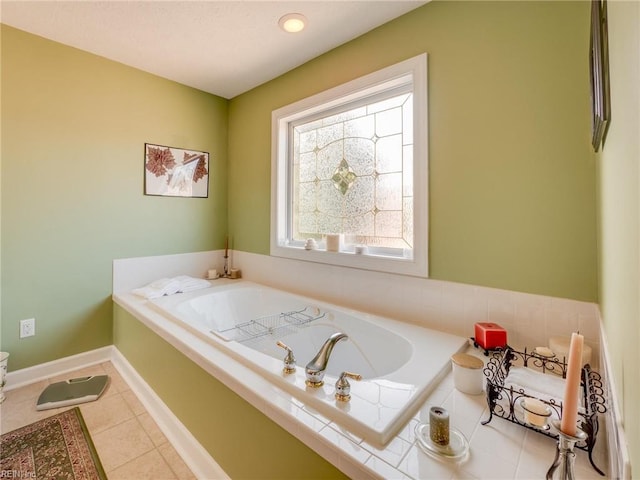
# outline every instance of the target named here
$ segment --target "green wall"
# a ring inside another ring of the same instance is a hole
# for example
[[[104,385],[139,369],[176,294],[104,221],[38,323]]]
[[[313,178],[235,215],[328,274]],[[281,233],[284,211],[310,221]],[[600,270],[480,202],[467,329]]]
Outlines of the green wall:
[[[165,403],[232,479],[342,479],[347,477],[325,460],[190,360],[168,343],[119,306],[114,305],[114,343],[129,362],[162,399]]]
[[[609,40],[612,120],[598,164],[599,218],[599,266],[601,314],[604,322],[620,405],[635,478],[640,477],[640,414],[638,408],[640,396],[640,317],[640,94],[638,88],[640,81],[640,2],[608,2],[609,22]]]
[[[596,259],[595,159],[589,143],[590,127],[588,59],[589,37],[589,4],[585,2],[442,2],[434,1],[251,91],[231,99],[229,110],[229,226],[235,249],[264,254],[269,252],[271,110],[418,54],[429,53],[429,186],[430,274],[432,278],[589,301],[597,300]]]
[[[9,370],[14,370],[112,344],[111,266],[114,258],[203,251],[221,247],[227,228],[227,100],[155,76],[3,25],[1,50],[2,138],[1,230],[2,300],[1,349],[10,352]],[[210,194],[207,200],[143,196],[144,142],[208,151],[210,155]],[[19,319],[36,317],[36,336],[19,340]]]

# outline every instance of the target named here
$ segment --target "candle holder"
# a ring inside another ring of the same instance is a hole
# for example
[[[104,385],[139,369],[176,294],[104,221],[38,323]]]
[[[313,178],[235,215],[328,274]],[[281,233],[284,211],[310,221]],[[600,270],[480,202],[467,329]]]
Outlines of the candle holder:
[[[225,253],[224,257],[223,278],[229,278],[230,276],[228,264],[228,259],[229,257],[227,253]]]
[[[552,427],[557,431],[558,439],[556,455],[553,463],[547,472],[546,477],[547,480],[574,480],[575,459],[576,455],[574,451],[576,444],[587,439],[587,434],[577,427],[575,436],[569,435],[560,430],[561,421],[553,419],[551,422]]]
[[[527,413],[520,403],[528,399],[535,399],[537,394],[524,389],[506,385],[507,377],[512,366],[522,366],[532,368],[546,374],[565,377],[567,365],[563,359],[541,355],[537,352],[517,351],[508,346],[505,350],[492,353],[483,371],[486,379],[486,393],[489,410],[489,418],[481,422],[485,426],[495,417],[514,423],[543,435],[558,439],[559,435],[555,430],[544,425],[535,425],[526,421],[523,415]],[[605,476],[605,472],[597,466],[593,457],[593,452],[599,432],[599,416],[607,411],[604,385],[601,376],[588,365],[582,367],[581,395],[583,408],[579,410],[577,423],[587,436],[575,443],[575,448],[587,452],[591,465],[600,475]],[[562,402],[551,399],[537,399],[551,409],[551,417],[562,418],[563,409]]]

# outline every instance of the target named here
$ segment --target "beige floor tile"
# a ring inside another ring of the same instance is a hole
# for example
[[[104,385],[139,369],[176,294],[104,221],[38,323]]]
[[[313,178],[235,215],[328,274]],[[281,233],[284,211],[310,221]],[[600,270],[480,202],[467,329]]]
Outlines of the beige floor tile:
[[[132,460],[121,466],[107,473],[109,480],[173,480],[177,479],[172,470],[157,450],[153,450],[145,454]]]
[[[120,393],[107,397],[98,402],[90,402],[81,405],[81,409],[85,422],[92,433],[97,433],[114,426],[134,417],[133,412]]]
[[[111,362],[106,362],[101,365],[106,373],[110,378],[110,388],[117,392],[121,392],[125,391],[129,389],[129,387],[120,374],[115,368]]]
[[[96,449],[104,467],[107,472],[111,471],[140,456],[154,449],[154,445],[136,418],[132,419],[103,431],[92,436]]]
[[[151,416],[146,412],[137,417],[139,421],[151,439],[154,445],[158,446],[168,442],[167,439]]]
[[[7,391],[5,390],[6,398],[2,405],[22,402],[26,400],[33,400],[34,405],[41,393],[49,384],[48,380],[43,380],[22,387]]]
[[[28,399],[16,404],[11,404],[5,401],[0,408],[0,433],[6,433],[61,412],[73,407],[65,407],[40,411],[36,410],[36,399]]]
[[[175,474],[177,479],[182,480],[195,480],[195,477],[171,444],[170,443],[166,443],[158,447],[158,449]]]
[[[140,415],[146,411],[144,405],[140,401],[136,395],[130,390],[126,390],[121,392],[122,396],[135,415]]]

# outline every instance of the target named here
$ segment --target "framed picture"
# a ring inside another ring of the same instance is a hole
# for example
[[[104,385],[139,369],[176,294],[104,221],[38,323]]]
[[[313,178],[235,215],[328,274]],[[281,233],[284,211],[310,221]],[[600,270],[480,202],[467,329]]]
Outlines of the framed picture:
[[[209,153],[205,152],[145,143],[144,170],[145,174],[144,195],[208,198],[209,169]]]
[[[592,145],[596,152],[603,147],[611,116],[610,107],[608,49],[607,8],[606,0],[592,0],[591,5],[590,63],[591,98],[592,108]]]

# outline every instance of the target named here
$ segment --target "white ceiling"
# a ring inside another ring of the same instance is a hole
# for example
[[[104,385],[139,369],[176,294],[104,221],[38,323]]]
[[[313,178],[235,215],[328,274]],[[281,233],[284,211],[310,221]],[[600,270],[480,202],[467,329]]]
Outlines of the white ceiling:
[[[0,0],[0,20],[7,25],[129,65],[148,72],[227,98],[232,98],[284,73],[427,2],[398,0],[320,1],[216,1],[118,1],[57,1]],[[296,34],[284,33],[278,26],[278,19],[287,13],[301,13],[308,18],[308,26],[303,32]]]

